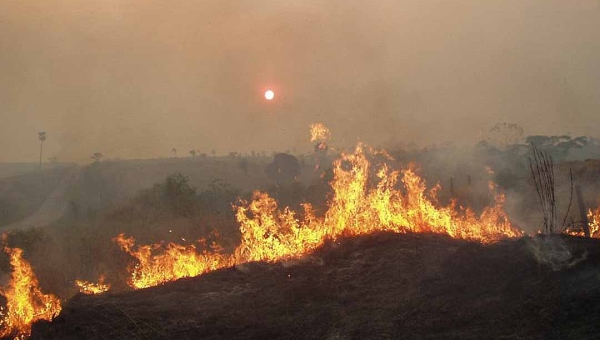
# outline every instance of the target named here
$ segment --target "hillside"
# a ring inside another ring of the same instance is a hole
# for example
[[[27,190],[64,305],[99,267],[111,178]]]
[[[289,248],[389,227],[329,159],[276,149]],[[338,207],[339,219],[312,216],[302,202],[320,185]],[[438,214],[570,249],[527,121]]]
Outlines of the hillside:
[[[281,264],[253,263],[143,290],[90,296],[78,295],[66,303],[61,314],[54,321],[35,324],[32,339],[597,339],[600,327],[597,321],[600,314],[600,241],[580,238],[556,237],[525,238],[484,245],[428,234],[384,234],[349,239],[327,244],[307,259]]]
[[[268,178],[264,170],[273,157],[257,157],[248,157],[247,172],[245,173],[239,165],[240,157],[195,157],[137,160],[110,160],[92,164],[84,168],[78,184],[71,193],[74,202],[80,210],[98,211],[110,206],[114,206],[126,201],[135,196],[140,190],[148,188],[172,174],[179,173],[189,178],[190,184],[200,190],[208,189],[213,183],[224,183],[234,188],[246,191],[264,188],[275,183]],[[312,165],[304,164],[299,180],[308,184],[313,178]]]

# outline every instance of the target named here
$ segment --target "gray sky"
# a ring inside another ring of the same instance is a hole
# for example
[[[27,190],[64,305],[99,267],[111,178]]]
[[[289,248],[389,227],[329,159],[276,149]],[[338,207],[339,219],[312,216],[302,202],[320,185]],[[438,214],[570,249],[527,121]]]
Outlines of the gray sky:
[[[497,122],[520,123],[527,134],[549,134],[598,135],[600,124],[600,0],[403,0],[307,0],[299,1],[277,0],[184,0],[2,0],[0,6],[0,161],[36,161],[38,149],[37,131],[48,131],[45,156],[85,163],[96,150],[112,158],[167,157],[174,146],[185,156],[193,148],[206,152],[297,149],[310,150],[308,124],[319,121],[330,127],[337,143],[352,143],[358,139],[375,145],[405,143],[472,142]],[[268,86],[276,91],[276,100],[267,103],[261,95]]]

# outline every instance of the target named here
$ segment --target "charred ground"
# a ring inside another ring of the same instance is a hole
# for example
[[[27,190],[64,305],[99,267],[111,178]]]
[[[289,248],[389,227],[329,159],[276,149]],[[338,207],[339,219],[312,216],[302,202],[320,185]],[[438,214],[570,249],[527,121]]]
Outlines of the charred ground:
[[[94,296],[77,295],[66,303],[61,314],[52,322],[42,322],[34,325],[32,339],[362,339],[596,339],[600,328],[595,321],[600,317],[600,241],[573,237],[548,237],[524,238],[483,245],[430,234],[393,234],[381,233],[364,237],[348,238],[326,244],[311,256],[299,261],[274,264],[252,263],[133,292],[110,293]],[[532,250],[541,249],[550,258],[553,247],[539,248],[540,244],[557,244],[581,262],[571,261],[559,271],[539,263]]]

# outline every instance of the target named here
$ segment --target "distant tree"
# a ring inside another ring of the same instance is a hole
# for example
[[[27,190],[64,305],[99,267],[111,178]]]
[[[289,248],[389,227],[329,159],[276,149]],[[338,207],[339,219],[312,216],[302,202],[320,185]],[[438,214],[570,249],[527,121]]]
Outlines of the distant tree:
[[[92,156],[91,159],[92,159],[94,163],[96,163],[100,162],[103,156],[103,154],[99,152],[95,152]]]
[[[235,158],[239,156],[239,153],[238,152],[232,151],[233,152],[229,152],[229,155],[231,158]]]
[[[265,171],[268,177],[272,180],[280,182],[292,181],[295,180],[300,173],[300,165],[298,159],[294,156],[290,154],[283,153],[279,153],[274,155],[273,161],[267,165]]]
[[[38,132],[38,137],[40,141],[40,148],[39,165],[40,170],[42,166],[42,158],[43,144],[45,140],[46,142],[47,136],[45,131],[41,131],[43,132]]]
[[[189,151],[190,155],[193,157],[197,156],[196,155],[196,151],[197,150],[193,149]]]
[[[247,177],[248,175],[249,163],[247,159],[245,158],[243,158],[239,160],[237,165]]]
[[[216,150],[212,149],[211,152],[211,154],[214,158],[216,155]]]
[[[487,142],[496,147],[502,150],[511,145],[521,143],[523,138],[523,128],[517,124],[509,123],[498,123],[491,128],[489,132],[485,138]]]
[[[176,148],[172,148],[171,152],[172,156],[173,157],[177,157],[177,150]]]
[[[164,209],[169,210],[176,215],[183,216],[189,216],[193,214],[196,208],[196,189],[190,185],[188,177],[178,173],[167,176],[165,180],[159,183],[155,184],[152,188],[141,190],[136,200],[150,208],[159,210]]]
[[[540,150],[547,152],[552,157],[556,160],[564,160],[572,149],[581,149],[590,143],[589,138],[584,136],[573,138],[567,135],[553,136],[533,135],[526,138],[527,143],[536,147]]]

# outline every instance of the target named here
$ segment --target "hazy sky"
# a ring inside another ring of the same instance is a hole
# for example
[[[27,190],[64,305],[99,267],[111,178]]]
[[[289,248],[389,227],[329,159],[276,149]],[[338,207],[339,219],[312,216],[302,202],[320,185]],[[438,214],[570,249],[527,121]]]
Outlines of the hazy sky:
[[[600,0],[374,0],[301,0],[203,0],[1,0],[0,5],[0,161],[36,161],[38,149],[37,131],[47,130],[46,157],[86,162],[96,150],[111,158],[168,157],[173,146],[184,156],[193,148],[209,153],[212,148],[223,154],[232,151],[310,149],[308,124],[319,121],[330,127],[337,143],[350,143],[359,139],[377,145],[388,143],[473,141],[497,122],[520,123],[527,134],[555,134],[562,133],[600,135]],[[276,100],[267,103],[261,95],[268,86],[276,91]]]

